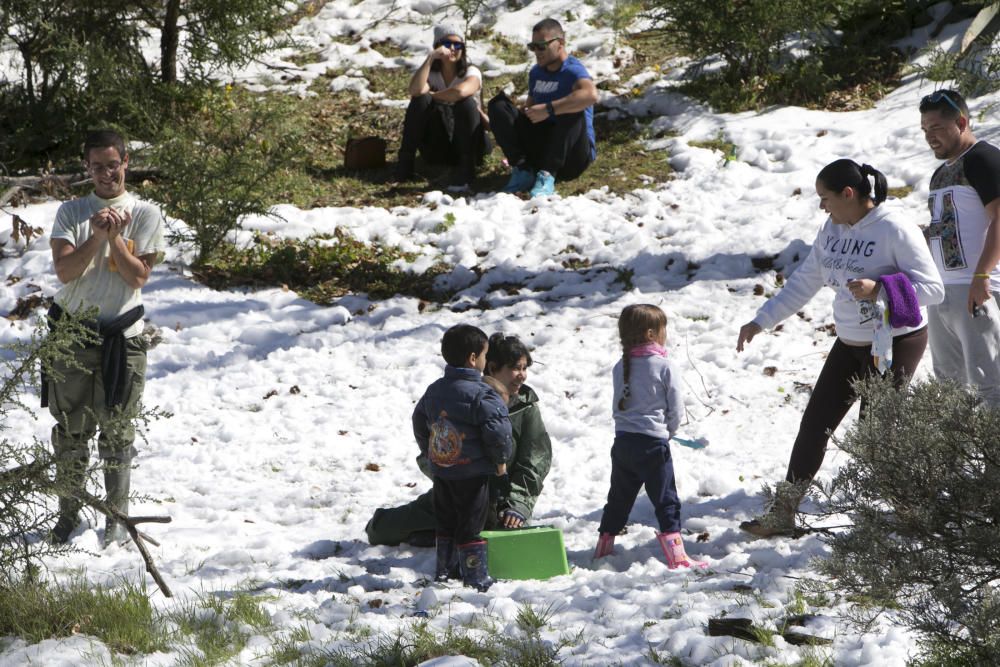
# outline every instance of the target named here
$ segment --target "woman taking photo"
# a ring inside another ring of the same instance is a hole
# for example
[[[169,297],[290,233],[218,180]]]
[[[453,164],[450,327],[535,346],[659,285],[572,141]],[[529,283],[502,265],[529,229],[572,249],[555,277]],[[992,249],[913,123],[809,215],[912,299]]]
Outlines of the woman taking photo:
[[[479,103],[479,95],[482,85],[482,75],[479,69],[468,64],[464,39],[457,29],[449,25],[440,25],[434,28],[433,46],[422,65],[414,73],[409,84],[410,101],[405,117],[395,176],[398,181],[413,179],[416,151],[430,164],[448,164],[454,166],[449,180],[449,190],[466,190],[475,177],[475,169],[489,149]]]
[[[839,424],[855,400],[852,383],[888,368],[896,388],[903,386],[913,374],[927,345],[926,306],[941,302],[944,288],[919,226],[895,206],[884,204],[887,192],[886,176],[872,167],[841,158],[820,170],[815,185],[821,209],[830,215],[812,245],[810,253],[779,292],[759,309],[753,320],[740,328],[737,345],[738,352],[764,329],[771,328],[798,311],[824,286],[834,289],[834,320],[837,338],[830,350],[802,418],[784,482],[778,484],[770,508],[762,517],[742,523],[740,529],[760,537],[795,534],[795,514],[807,488],[823,462],[829,435]],[[889,311],[889,325],[883,324],[882,303]]]

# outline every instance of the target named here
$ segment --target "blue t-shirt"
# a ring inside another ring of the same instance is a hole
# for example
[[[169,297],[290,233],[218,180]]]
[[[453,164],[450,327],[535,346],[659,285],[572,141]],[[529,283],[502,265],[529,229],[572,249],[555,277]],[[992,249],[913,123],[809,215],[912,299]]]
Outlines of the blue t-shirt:
[[[529,93],[533,101],[537,104],[542,104],[564,98],[572,92],[574,86],[579,79],[592,79],[585,67],[577,58],[570,56],[563,62],[559,70],[554,72],[534,64],[529,73]],[[587,134],[591,148],[591,160],[596,159],[596,144],[593,126],[593,107],[589,106],[584,110]]]

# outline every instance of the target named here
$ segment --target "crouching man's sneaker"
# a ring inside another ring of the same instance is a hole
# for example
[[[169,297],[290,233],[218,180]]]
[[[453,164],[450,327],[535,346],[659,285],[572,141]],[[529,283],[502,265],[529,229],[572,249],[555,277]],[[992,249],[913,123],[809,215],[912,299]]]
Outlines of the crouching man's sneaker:
[[[530,196],[534,197],[551,195],[555,195],[554,179],[553,175],[546,171],[542,170],[537,173],[533,186],[530,191]]]
[[[512,171],[509,181],[502,191],[506,193],[512,193],[525,192],[532,188],[536,178],[533,170],[515,166]]]

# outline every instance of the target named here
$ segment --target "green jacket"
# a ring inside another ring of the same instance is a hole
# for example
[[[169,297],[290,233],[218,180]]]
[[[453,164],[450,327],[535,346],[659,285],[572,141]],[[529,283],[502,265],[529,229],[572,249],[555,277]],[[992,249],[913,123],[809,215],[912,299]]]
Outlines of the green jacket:
[[[550,470],[552,455],[551,442],[541,417],[537,395],[528,385],[522,385],[516,400],[509,408],[514,447],[507,465],[507,478],[497,478],[491,486],[491,500],[495,501],[496,510],[493,515],[508,508],[515,510],[527,518],[531,517],[535,503],[542,490],[544,480]]]
[[[539,398],[532,388],[523,384],[516,399],[508,409],[512,426],[513,442],[512,454],[507,463],[507,474],[506,478],[490,477],[490,498],[491,510],[487,524],[491,524],[499,512],[509,508],[521,513],[526,519],[531,517],[535,503],[542,490],[544,480],[550,470],[552,455],[551,442],[542,420],[538,404]],[[425,475],[431,477],[428,462],[423,454],[417,457],[418,466]]]

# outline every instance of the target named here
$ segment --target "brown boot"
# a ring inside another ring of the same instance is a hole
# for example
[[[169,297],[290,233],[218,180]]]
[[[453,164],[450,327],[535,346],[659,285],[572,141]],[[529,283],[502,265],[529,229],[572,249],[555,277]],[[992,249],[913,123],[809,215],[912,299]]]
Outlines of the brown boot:
[[[783,480],[777,484],[769,507],[764,514],[754,519],[740,523],[740,529],[757,537],[766,538],[778,536],[794,536],[797,530],[796,521],[796,513],[808,487],[809,482],[801,482],[791,483]]]

